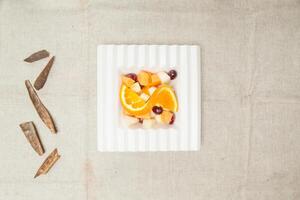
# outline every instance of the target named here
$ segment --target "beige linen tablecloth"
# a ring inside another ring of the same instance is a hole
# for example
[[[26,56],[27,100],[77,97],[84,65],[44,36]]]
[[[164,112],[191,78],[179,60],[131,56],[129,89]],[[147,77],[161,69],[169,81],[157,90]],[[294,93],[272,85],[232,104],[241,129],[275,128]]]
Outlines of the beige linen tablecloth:
[[[242,200],[265,200],[300,199],[300,59],[300,0],[273,1],[269,0],[201,1],[168,0],[160,1],[121,0],[117,1],[107,0],[98,1],[76,0],[53,1],[15,0],[0,0],[0,200],[93,200],[97,199],[114,200],[179,200],[183,199]],[[100,43],[153,44],[200,44],[202,53],[202,146],[200,152],[138,153],[100,153],[96,151],[96,48]],[[38,93],[51,112],[57,124],[59,132],[56,136],[51,134],[41,122],[34,110],[25,89],[24,80],[29,79],[33,81],[47,60],[27,64],[22,61],[29,54],[44,47],[57,57],[45,87]],[[31,148],[18,126],[20,122],[33,120],[36,124],[47,153],[40,158]],[[62,157],[48,174],[33,180],[34,173],[43,160],[57,146]]]

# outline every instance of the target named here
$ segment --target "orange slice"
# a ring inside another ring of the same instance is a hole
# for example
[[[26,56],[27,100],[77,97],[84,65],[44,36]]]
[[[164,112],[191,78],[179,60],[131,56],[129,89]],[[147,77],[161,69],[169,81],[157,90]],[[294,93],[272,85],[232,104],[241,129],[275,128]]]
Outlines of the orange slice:
[[[124,84],[123,83],[120,89],[120,99],[122,106],[126,112],[127,113],[131,115],[142,115],[146,114],[148,110],[145,109],[146,105],[147,105],[146,103],[139,95],[129,88]]]
[[[163,109],[174,112],[178,112],[178,105],[176,95],[174,91],[170,86],[166,85],[162,85],[155,90],[155,91],[146,103],[137,93],[136,93],[126,86],[123,83],[120,89],[120,99],[122,106],[129,114],[139,116],[149,113],[154,105],[159,105],[163,107]]]
[[[177,112],[178,110],[178,104],[176,95],[172,87],[171,87],[167,85],[163,85],[159,87],[156,89],[152,96],[154,97],[152,100],[154,105],[158,105],[162,107],[163,107],[164,110],[172,111],[173,112]]]

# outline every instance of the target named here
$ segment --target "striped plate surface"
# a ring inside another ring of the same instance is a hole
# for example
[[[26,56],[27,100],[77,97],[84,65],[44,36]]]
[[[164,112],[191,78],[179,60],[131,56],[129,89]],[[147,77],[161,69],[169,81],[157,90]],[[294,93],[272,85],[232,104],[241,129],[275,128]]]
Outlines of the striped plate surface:
[[[199,150],[200,145],[201,123],[201,89],[200,50],[199,46],[191,45],[99,45],[97,52],[97,126],[98,141],[97,146],[99,151],[104,152],[128,152],[151,151],[192,151]],[[172,82],[178,98],[179,108],[174,125],[167,128],[144,129],[142,128],[130,129],[121,125],[121,106],[119,100],[120,74],[131,72],[137,72],[142,69],[155,72],[173,69],[177,70],[179,76]]]

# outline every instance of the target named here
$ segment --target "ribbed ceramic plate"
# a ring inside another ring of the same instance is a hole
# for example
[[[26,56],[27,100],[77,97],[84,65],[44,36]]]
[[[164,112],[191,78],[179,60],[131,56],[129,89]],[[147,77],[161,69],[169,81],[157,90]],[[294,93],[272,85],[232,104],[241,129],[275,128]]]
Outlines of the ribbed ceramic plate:
[[[198,150],[200,146],[201,109],[200,50],[199,46],[189,45],[99,45],[97,53],[97,117],[98,150],[104,152],[128,152],[151,151],[193,151]],[[140,70],[148,70],[152,72],[167,71],[174,68],[178,73],[177,78],[172,82],[178,98],[179,111],[176,115],[176,119],[174,125],[165,127],[149,129],[137,128],[132,129],[122,126],[121,120],[122,116],[121,107],[119,100],[120,76],[122,73],[137,72]]]

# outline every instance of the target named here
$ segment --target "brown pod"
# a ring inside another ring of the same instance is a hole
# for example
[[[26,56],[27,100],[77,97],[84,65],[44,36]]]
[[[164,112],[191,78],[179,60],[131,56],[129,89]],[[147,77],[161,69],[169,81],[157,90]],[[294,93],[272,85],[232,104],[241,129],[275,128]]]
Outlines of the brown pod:
[[[60,157],[59,153],[58,155],[58,150],[56,149],[55,148],[52,152],[46,159],[42,164],[36,173],[34,177],[35,178],[43,174],[47,174],[48,172]]]
[[[43,87],[47,80],[48,76],[48,75],[53,64],[54,60],[55,57],[53,56],[49,61],[43,70],[39,75],[35,81],[34,86],[35,89],[38,90],[42,88],[43,88]]]
[[[37,155],[43,155],[44,153],[45,152],[41,142],[34,124],[31,120],[30,122],[26,122],[22,123],[19,125],[22,130],[28,141],[31,145],[34,150],[39,154]]]
[[[39,98],[37,94],[29,80],[26,80],[25,83],[27,89],[31,100],[37,112],[44,123],[50,130],[52,133],[56,133],[57,131],[55,125],[51,116],[49,112],[45,106],[43,104]]]
[[[30,63],[40,60],[49,56],[50,55],[48,51],[46,50],[41,50],[32,54],[28,57],[24,59],[24,61]]]

